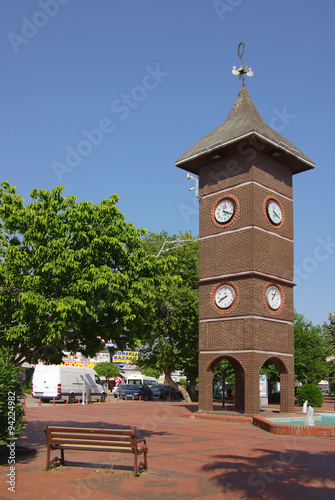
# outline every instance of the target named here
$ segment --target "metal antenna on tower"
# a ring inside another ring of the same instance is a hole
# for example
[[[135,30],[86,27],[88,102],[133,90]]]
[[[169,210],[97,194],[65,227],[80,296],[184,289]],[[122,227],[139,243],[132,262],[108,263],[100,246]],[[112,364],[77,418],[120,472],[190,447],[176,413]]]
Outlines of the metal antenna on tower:
[[[239,81],[242,77],[242,83],[243,87],[245,85],[244,76],[246,75],[250,77],[254,75],[252,70],[247,64],[243,65],[243,61],[242,59],[244,52],[245,44],[246,43],[242,42],[238,45],[238,57],[240,58],[241,62],[240,68],[238,70],[235,65],[234,67],[233,65],[232,72],[234,75],[238,75]]]

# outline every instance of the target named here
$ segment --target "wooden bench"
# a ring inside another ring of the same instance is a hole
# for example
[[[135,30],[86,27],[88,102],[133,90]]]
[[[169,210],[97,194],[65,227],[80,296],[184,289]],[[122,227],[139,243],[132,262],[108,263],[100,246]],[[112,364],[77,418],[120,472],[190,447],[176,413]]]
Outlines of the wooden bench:
[[[145,440],[137,440],[136,429],[109,429],[50,426],[46,425],[44,429],[46,435],[47,445],[47,456],[45,470],[47,471],[54,462],[58,460],[64,466],[64,450],[99,451],[106,451],[112,453],[130,453],[134,455],[134,475],[137,475],[141,466],[147,470],[147,457],[148,449]],[[61,450],[61,458],[55,457],[50,461],[50,454],[51,450]],[[137,464],[139,455],[144,455],[144,461]]]

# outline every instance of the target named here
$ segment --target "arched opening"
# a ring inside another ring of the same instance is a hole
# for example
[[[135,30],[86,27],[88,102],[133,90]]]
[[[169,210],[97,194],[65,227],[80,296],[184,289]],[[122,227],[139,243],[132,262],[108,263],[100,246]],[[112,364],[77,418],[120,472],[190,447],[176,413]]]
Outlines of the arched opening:
[[[260,370],[260,397],[263,405],[266,404],[280,405],[280,372],[273,360],[270,357],[263,365]]]
[[[223,409],[234,410],[240,412],[244,412],[245,400],[244,369],[237,359],[228,355],[216,357],[210,364],[208,369],[212,374],[213,384],[212,405],[213,407],[213,398],[221,403]],[[214,397],[218,394],[218,398]]]
[[[292,393],[294,395],[294,373],[291,373],[283,360],[278,357],[271,356],[263,364],[260,370],[260,375],[267,375],[267,398],[261,392],[261,398],[264,403],[266,398],[269,405],[273,405],[274,407],[279,406],[281,411],[285,412],[292,402]],[[293,380],[293,387],[292,384],[292,378]]]
[[[213,369],[213,398],[214,402],[221,402],[222,407],[223,409],[232,408],[234,404],[235,394],[235,371],[233,367],[230,362],[226,359],[221,359],[216,365]]]
[[[199,357],[199,410],[204,412],[213,411],[213,372],[219,363],[223,360],[228,361],[233,369],[235,377],[235,389],[233,410],[250,415],[254,415],[260,413],[260,373],[261,369],[265,363],[274,365],[278,370],[280,377],[280,411],[284,413],[290,413],[294,411],[294,404],[295,400],[294,389],[294,359],[293,355],[273,355],[262,352],[249,352],[208,353]],[[219,409],[216,404],[215,409]]]

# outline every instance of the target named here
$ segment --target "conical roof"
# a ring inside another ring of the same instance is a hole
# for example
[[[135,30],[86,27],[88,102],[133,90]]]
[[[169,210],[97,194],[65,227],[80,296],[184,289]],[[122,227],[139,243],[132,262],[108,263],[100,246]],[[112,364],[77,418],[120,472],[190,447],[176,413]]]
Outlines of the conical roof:
[[[198,174],[200,164],[226,149],[232,150],[237,148],[240,141],[253,137],[257,137],[265,146],[263,151],[271,154],[280,160],[291,166],[293,174],[314,168],[314,162],[298,149],[290,142],[280,134],[269,126],[263,121],[250,97],[246,87],[243,85],[233,106],[225,122],[200,140],[176,161],[176,166],[191,172]]]

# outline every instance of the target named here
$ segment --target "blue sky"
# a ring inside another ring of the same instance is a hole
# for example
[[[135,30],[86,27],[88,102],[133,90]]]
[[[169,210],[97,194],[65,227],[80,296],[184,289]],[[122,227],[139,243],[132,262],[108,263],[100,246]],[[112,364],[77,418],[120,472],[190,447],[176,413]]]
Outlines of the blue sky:
[[[33,187],[51,189],[59,184],[65,187],[64,194],[97,203],[115,193],[120,196],[119,207],[128,222],[155,232],[165,229],[171,234],[187,230],[198,235],[198,205],[185,172],[174,167],[175,160],[201,138],[225,120],[239,92],[241,82],[231,73],[232,65],[238,66],[237,45],[245,41],[244,61],[252,67],[255,75],[246,82],[251,97],[264,121],[273,126],[315,162],[316,169],[294,176],[295,266],[296,270],[295,309],[315,324],[322,324],[335,309],[335,215],[333,142],[335,138],[334,97],[335,66],[333,60],[335,3],[331,0],[283,0],[279,2],[266,0],[121,0],[1,0],[0,32],[1,54],[1,181],[7,179],[27,202]]]

